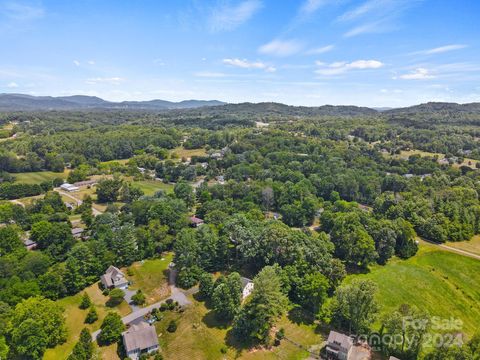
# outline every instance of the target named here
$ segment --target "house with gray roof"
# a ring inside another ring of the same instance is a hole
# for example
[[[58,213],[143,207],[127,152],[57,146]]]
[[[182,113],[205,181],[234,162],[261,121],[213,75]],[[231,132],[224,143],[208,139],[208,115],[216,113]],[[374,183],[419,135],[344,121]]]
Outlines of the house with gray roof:
[[[125,276],[119,269],[114,266],[110,266],[105,273],[105,274],[100,277],[101,282],[106,289],[115,288],[126,289],[128,286],[128,281]]]
[[[326,351],[328,359],[345,360],[349,359],[353,346],[353,340],[350,336],[334,331],[330,331],[329,336],[327,342]]]
[[[145,354],[153,352],[158,350],[159,346],[158,337],[154,326],[147,324],[149,323],[142,322],[136,325],[133,325],[126,331],[122,333],[123,344],[128,357],[135,360],[139,358],[141,354]]]

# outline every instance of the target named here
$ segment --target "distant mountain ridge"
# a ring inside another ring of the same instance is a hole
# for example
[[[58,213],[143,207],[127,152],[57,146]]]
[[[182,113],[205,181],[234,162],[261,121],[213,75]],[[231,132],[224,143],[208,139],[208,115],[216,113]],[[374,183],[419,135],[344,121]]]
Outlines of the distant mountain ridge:
[[[252,103],[248,102],[235,104],[222,102],[217,100],[186,100],[178,102],[173,102],[159,99],[146,101],[131,101],[115,102],[107,101],[95,96],[78,95],[57,97],[47,96],[35,96],[23,94],[4,93],[0,95],[0,111],[24,111],[73,110],[131,110],[162,111],[169,110],[197,112],[201,114],[224,116],[234,114],[250,115],[255,118],[272,115],[293,116],[373,116],[378,115],[391,116],[415,114],[456,114],[463,113],[480,115],[480,102],[463,104],[440,102],[432,102],[401,108],[374,108],[346,105],[298,106],[294,106],[273,102]]]
[[[65,96],[60,97],[44,96],[35,96],[23,94],[0,94],[0,110],[15,111],[54,110],[70,110],[93,109],[117,109],[160,110],[196,108],[206,106],[216,106],[226,104],[217,100],[186,100],[179,102],[172,102],[164,100],[136,101],[112,102],[104,100],[98,97],[81,95]]]

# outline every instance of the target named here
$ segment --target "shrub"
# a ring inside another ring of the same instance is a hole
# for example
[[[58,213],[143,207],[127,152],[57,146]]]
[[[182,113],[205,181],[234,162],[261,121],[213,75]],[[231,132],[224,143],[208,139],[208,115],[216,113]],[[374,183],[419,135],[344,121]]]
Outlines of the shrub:
[[[172,333],[176,331],[177,329],[177,324],[175,320],[171,320],[167,328],[167,331]]]

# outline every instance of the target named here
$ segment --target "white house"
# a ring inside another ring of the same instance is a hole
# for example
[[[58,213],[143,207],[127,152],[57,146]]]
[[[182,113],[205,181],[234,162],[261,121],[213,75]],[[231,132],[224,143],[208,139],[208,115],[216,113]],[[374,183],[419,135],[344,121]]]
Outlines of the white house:
[[[241,277],[242,289],[242,300],[243,300],[251,294],[254,288],[254,284],[253,281],[245,277]]]
[[[141,354],[154,352],[159,349],[158,337],[156,333],[155,327],[144,322],[137,325],[133,325],[126,331],[122,333],[123,342],[126,353],[129,358],[135,360],[139,358]]]

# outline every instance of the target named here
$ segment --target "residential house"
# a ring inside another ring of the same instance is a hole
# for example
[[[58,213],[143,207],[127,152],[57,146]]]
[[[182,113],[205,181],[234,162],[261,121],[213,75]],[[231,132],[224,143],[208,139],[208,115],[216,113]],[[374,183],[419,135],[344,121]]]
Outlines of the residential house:
[[[353,340],[350,336],[340,333],[334,331],[330,331],[329,336],[327,342],[326,351],[328,359],[343,360],[347,360],[349,357],[353,348]]]
[[[124,289],[128,288],[128,281],[125,276],[119,269],[114,266],[110,266],[106,271],[105,274],[100,277],[101,282],[105,288],[117,288]]]
[[[123,343],[126,354],[129,358],[134,360],[138,359],[143,354],[147,354],[158,350],[159,346],[158,337],[154,326],[147,324],[149,323],[142,322],[137,325],[133,325],[126,331],[122,333]]]
[[[241,277],[242,289],[242,300],[243,300],[251,294],[254,288],[254,284],[253,281],[245,277]]]
[[[190,217],[190,220],[193,227],[197,227],[202,225],[204,224],[204,220],[199,218],[195,216],[191,216],[193,217]]]
[[[27,250],[33,250],[37,248],[37,243],[32,240],[27,238],[28,239],[23,239],[24,246],[25,246]]]
[[[74,238],[78,238],[76,239],[82,238],[82,233],[83,235],[84,229],[82,228],[73,228],[71,231],[72,234]]]

